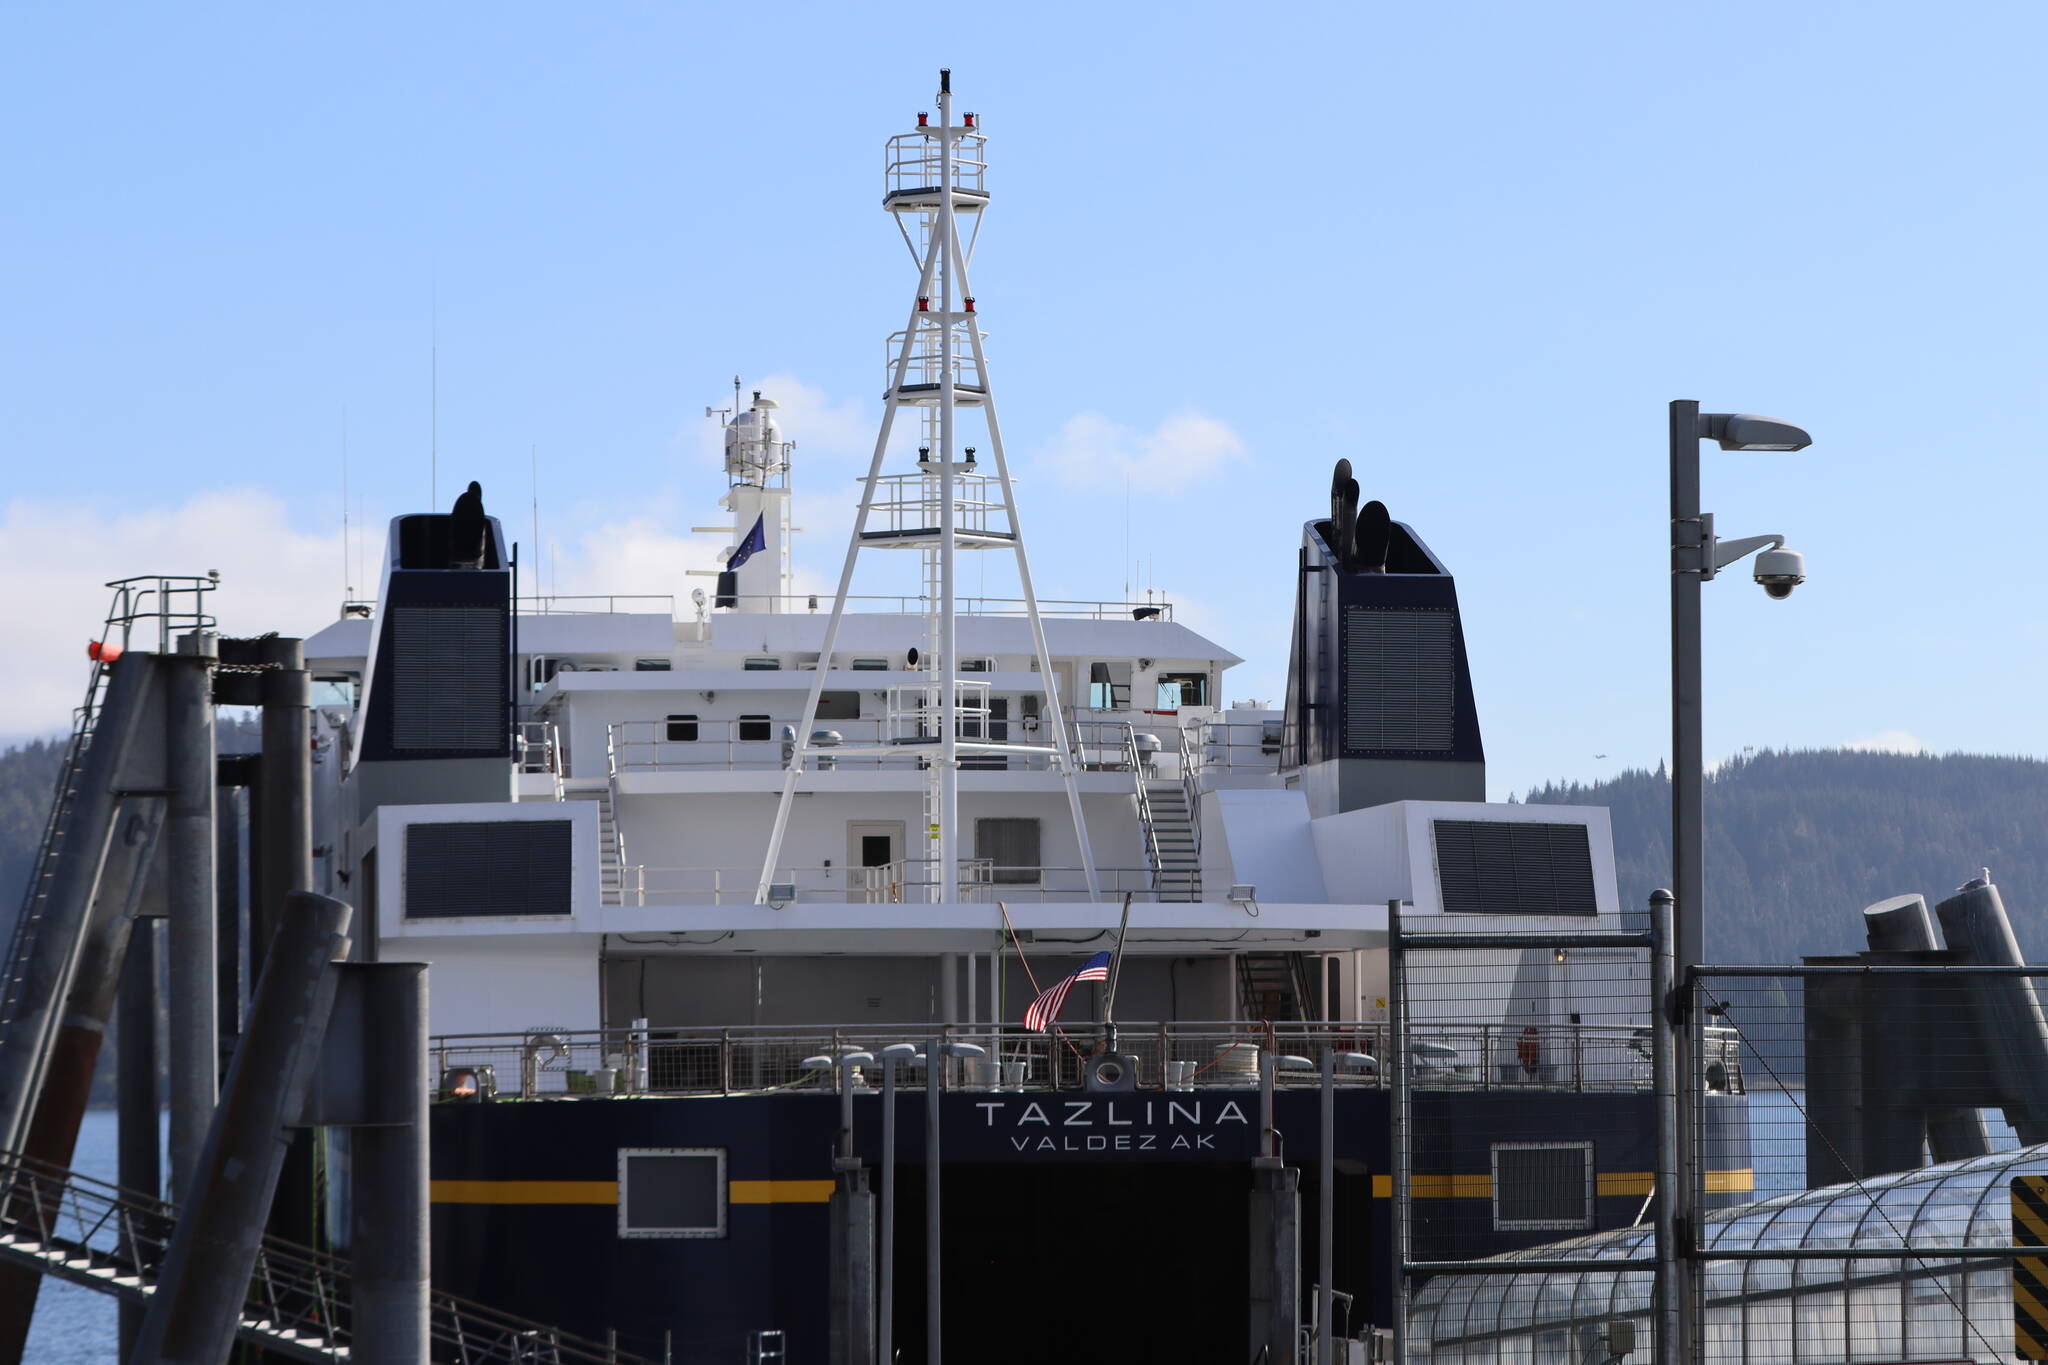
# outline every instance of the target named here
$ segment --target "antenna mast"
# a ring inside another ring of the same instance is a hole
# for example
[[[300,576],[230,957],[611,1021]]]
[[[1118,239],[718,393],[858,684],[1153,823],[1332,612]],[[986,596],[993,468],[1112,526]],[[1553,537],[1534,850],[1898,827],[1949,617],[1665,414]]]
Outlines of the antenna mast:
[[[1077,765],[1036,599],[995,406],[968,267],[986,203],[985,139],[972,112],[955,124],[949,72],[941,71],[938,126],[920,112],[915,130],[890,139],[886,160],[884,208],[891,213],[920,274],[906,328],[891,336],[885,408],[814,677],[794,743],[757,891],[756,903],[767,903],[796,791],[804,771],[859,552],[864,548],[915,549],[923,554],[928,643],[918,664],[923,680],[889,688],[883,742],[875,747],[835,745],[834,756],[919,754],[926,772],[924,880],[933,903],[960,901],[958,781],[962,755],[1001,755],[1020,768],[1043,764],[1062,775],[1090,900],[1100,900],[1099,884],[1076,781]],[[1014,555],[1053,744],[992,740],[988,680],[960,677],[957,638],[956,552],[1008,548]],[[911,471],[884,475],[883,468],[898,411],[906,406],[919,409],[920,433],[917,461]],[[995,473],[979,472],[976,444],[958,448],[961,410],[980,413]],[[963,241],[959,220],[964,214],[974,225]]]

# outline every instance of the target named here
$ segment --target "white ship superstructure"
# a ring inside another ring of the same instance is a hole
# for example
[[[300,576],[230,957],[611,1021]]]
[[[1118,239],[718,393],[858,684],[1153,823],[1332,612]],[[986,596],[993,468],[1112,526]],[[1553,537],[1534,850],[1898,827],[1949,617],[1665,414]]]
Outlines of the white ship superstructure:
[[[372,910],[381,954],[432,961],[436,1035],[615,1028],[926,1021],[999,1025],[1021,1012],[1020,952],[1054,971],[1066,957],[1122,945],[1119,1013],[1153,1020],[1372,1019],[1382,1010],[1386,905],[1400,900],[1415,914],[1488,908],[1444,903],[1436,845],[1447,810],[1463,825],[1568,824],[1576,899],[1563,913],[1619,921],[1604,812],[1485,805],[1477,724],[1449,576],[1422,543],[1379,511],[1377,563],[1359,567],[1356,498],[1307,533],[1291,695],[1285,708],[1223,702],[1235,654],[1176,620],[1169,601],[1041,601],[1035,597],[968,266],[988,194],[984,134],[942,88],[938,118],[890,141],[884,201],[919,269],[906,327],[891,337],[883,417],[835,596],[793,593],[789,488],[801,466],[772,394],[755,393],[722,413],[729,537],[715,589],[650,583],[646,597],[513,597],[510,547],[492,520],[481,560],[449,516],[394,520],[382,595],[308,640],[309,666],[357,698],[322,714],[331,749],[321,812],[330,885]],[[857,564],[873,549],[912,550],[925,566],[919,595],[876,598],[855,592]],[[956,554],[1009,550],[1019,595],[971,598],[957,590]],[[1551,985],[1519,1002],[1549,1023]],[[898,418],[914,419],[914,447],[897,450]]]

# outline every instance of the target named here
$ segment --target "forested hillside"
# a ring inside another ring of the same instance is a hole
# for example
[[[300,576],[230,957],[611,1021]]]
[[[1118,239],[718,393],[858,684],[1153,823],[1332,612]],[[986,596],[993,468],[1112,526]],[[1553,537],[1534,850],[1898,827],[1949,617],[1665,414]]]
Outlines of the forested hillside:
[[[59,738],[37,741],[0,751],[0,947],[4,944],[18,912],[38,848],[65,743]],[[219,745],[222,753],[251,752],[260,747],[259,729],[254,721],[224,714],[219,725]]]
[[[1803,955],[1855,952],[1864,946],[1858,910],[1881,898],[1913,891],[1927,896],[1930,906],[1988,865],[2002,893],[2022,947],[2035,962],[2048,956],[2048,761],[1969,755],[1926,756],[1838,751],[1762,752],[1721,767],[1707,782],[1707,946],[1712,960],[1736,963],[1795,961]],[[1626,904],[1642,906],[1653,889],[1670,884],[1669,783],[1662,772],[1629,771],[1605,783],[1544,786],[1524,796],[1530,802],[1607,806],[1612,813],[1621,893]]]

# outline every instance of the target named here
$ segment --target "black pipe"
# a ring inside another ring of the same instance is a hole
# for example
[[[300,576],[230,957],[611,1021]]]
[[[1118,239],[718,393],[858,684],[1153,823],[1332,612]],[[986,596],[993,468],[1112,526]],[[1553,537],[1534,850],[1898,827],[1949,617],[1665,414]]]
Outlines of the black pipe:
[[[304,1110],[338,983],[338,962],[347,957],[350,906],[333,898],[295,892],[284,907],[250,1006],[248,1024],[210,1125],[130,1365],[226,1360],[246,1303],[265,1218],[276,1189],[289,1135]]]
[[[157,998],[161,967],[161,920],[151,915],[138,918],[132,927],[122,973],[117,1012],[118,1185],[151,1198],[162,1197],[162,1142],[159,1082]],[[119,1358],[128,1359],[138,1338],[144,1314],[142,1306],[123,1302],[120,1311]]]

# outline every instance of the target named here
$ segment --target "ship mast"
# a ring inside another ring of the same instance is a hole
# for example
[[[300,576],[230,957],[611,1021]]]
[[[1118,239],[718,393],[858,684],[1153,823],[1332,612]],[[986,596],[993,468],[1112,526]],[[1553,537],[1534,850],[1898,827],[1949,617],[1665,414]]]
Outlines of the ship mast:
[[[916,129],[889,142],[884,200],[921,272],[906,328],[893,336],[884,411],[815,673],[795,738],[755,901],[769,903],[794,798],[809,756],[817,712],[832,663],[859,553],[864,549],[916,549],[923,555],[927,645],[916,665],[920,681],[889,688],[882,742],[872,748],[836,745],[835,756],[918,754],[926,772],[923,864],[929,901],[946,904],[960,901],[958,785],[962,755],[1001,754],[1026,764],[1043,762],[1062,775],[1089,897],[1101,896],[1076,780],[1077,765],[1034,591],[967,267],[987,199],[985,141],[971,112],[955,124],[949,71],[941,71],[937,127],[920,113]],[[960,677],[957,639],[956,553],[1005,548],[1014,553],[1052,744],[1019,743],[991,738],[988,681]],[[921,410],[917,465],[908,472],[883,474],[897,413],[906,406]],[[980,471],[976,446],[960,446],[961,410],[980,412],[995,473]],[[975,228],[963,244],[959,219],[970,216]]]

